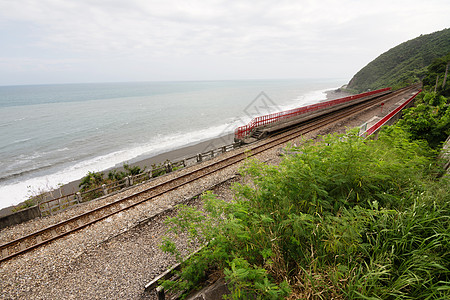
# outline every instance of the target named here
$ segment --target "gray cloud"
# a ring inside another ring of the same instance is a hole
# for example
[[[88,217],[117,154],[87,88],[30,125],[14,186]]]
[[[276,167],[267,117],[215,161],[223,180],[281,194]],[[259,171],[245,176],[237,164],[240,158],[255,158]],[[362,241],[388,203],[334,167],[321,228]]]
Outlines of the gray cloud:
[[[125,1],[106,1],[32,0],[16,1],[0,0],[0,33],[7,37],[0,51],[0,84],[38,83],[42,80],[58,82],[62,79],[74,82],[87,81],[172,80],[310,77],[348,77],[384,51],[406,40],[447,27],[450,8],[446,0],[416,1],[357,1],[350,0],[294,1],[285,0],[273,1],[182,1],[178,0],[160,1],[133,0]],[[45,76],[35,77],[44,72]]]

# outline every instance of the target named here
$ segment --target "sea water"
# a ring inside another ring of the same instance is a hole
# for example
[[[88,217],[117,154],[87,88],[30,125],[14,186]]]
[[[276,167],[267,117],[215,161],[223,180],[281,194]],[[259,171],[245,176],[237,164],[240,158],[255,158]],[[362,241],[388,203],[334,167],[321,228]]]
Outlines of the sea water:
[[[232,133],[236,127],[246,124],[255,116],[315,103],[326,98],[325,91],[337,88],[345,83],[343,79],[311,80],[296,80],[166,82],[107,83],[15,86],[0,86],[0,208],[16,204],[38,193],[81,178],[91,171],[98,171],[113,167],[137,158],[149,157],[185,146]]]

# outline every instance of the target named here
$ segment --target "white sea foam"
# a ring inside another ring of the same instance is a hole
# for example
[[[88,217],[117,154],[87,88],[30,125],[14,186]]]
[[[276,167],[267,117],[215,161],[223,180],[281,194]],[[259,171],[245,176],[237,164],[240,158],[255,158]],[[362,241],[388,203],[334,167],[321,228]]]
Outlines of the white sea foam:
[[[168,151],[177,149],[192,144],[194,144],[231,133],[235,127],[242,125],[242,121],[238,119],[234,119],[224,124],[196,131],[185,133],[180,133],[164,136],[158,136],[148,143],[115,152],[79,162],[73,165],[48,175],[36,177],[9,183],[0,187],[0,202],[3,207],[20,203],[28,198],[41,192],[57,188],[61,185],[81,178],[89,172],[96,172],[115,167],[117,165],[131,161],[135,158],[141,156],[145,156],[150,157]],[[69,193],[73,191],[65,191]]]
[[[327,95],[326,92],[332,89],[327,88],[327,89],[312,91],[299,96],[281,107],[283,111],[313,104],[327,99]]]

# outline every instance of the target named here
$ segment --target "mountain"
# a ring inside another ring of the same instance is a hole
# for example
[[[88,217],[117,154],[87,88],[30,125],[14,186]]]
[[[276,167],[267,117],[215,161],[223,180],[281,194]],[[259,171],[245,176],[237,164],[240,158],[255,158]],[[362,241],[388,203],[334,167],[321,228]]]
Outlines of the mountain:
[[[450,52],[450,28],[421,36],[403,43],[393,48],[382,54],[359,71],[350,81],[347,88],[359,92],[376,89],[389,86],[395,89],[420,81],[425,76],[427,66],[431,64],[434,59],[444,56]]]

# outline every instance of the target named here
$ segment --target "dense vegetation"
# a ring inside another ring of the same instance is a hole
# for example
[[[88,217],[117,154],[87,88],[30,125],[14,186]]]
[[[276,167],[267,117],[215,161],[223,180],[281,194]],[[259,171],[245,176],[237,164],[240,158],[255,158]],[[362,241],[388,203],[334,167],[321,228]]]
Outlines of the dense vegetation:
[[[184,264],[179,280],[164,282],[165,287],[184,290],[198,287],[210,276],[223,276],[229,284],[234,299],[450,299],[450,176],[441,171],[437,153],[450,132],[450,108],[447,88],[438,79],[439,88],[436,84],[436,76],[443,78],[445,70],[441,67],[448,61],[444,57],[435,60],[423,75],[431,79],[430,84],[424,80],[424,91],[417,101],[417,105],[406,112],[404,118],[397,125],[385,128],[376,140],[363,140],[353,130],[344,135],[328,135],[317,141],[305,141],[301,147],[290,147],[280,166],[272,166],[250,159],[241,172],[251,183],[235,186],[236,195],[234,201],[230,203],[221,200],[211,193],[204,194],[204,210],[197,210],[187,206],[181,206],[179,215],[169,220],[170,231],[189,233],[193,242],[207,245]],[[172,240],[166,238],[161,247],[174,255],[182,262],[181,256]]]
[[[435,59],[450,53],[450,29],[445,29],[434,33],[424,35],[403,43],[382,54],[358,72],[351,80],[348,85],[348,88],[355,91],[362,92],[369,89],[373,90],[384,87],[389,86],[395,89],[420,81],[425,75],[427,66]]]
[[[415,99],[415,106],[409,109],[405,113],[404,118],[400,120],[399,125],[410,134],[412,139],[421,139],[427,141],[432,148],[438,148],[441,144],[450,134],[450,108],[449,104],[450,92],[450,85],[447,81],[448,74],[448,70],[450,63],[450,53],[444,57],[436,58],[427,69],[423,82],[423,92]]]
[[[165,282],[169,286],[178,285],[183,288],[191,288],[202,282],[210,272],[221,273],[230,284],[235,299],[245,299],[255,294],[260,299],[277,299],[287,297],[293,299],[320,298],[325,299],[338,298],[413,299],[423,298],[442,299],[450,296],[449,208],[450,204],[450,183],[447,176],[438,181],[431,177],[436,171],[431,169],[433,153],[423,141],[409,141],[407,133],[400,128],[394,127],[380,135],[377,141],[364,141],[353,132],[343,136],[328,136],[320,143],[308,142],[299,148],[290,148],[295,154],[285,157],[280,166],[271,166],[252,160],[248,162],[244,172],[253,179],[253,184],[236,186],[236,200],[229,204],[208,193],[205,197],[205,213],[185,206],[180,207],[182,213],[171,221],[175,232],[189,232],[194,240],[209,244],[198,254],[188,261],[178,282]],[[177,253],[173,243],[166,239],[162,249]]]

